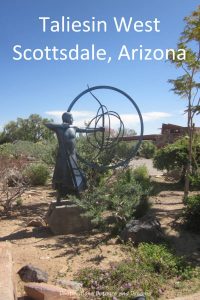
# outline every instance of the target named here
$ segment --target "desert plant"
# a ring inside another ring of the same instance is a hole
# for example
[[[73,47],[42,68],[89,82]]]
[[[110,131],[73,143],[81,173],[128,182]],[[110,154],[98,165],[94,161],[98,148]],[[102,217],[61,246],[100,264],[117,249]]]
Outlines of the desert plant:
[[[0,145],[0,156],[4,156],[17,158],[26,157],[34,161],[38,161],[43,162],[47,164],[54,164],[55,161],[57,144],[55,140],[51,140],[53,141],[43,141],[35,143],[30,141],[18,141],[14,143],[5,143],[2,145]]]
[[[150,182],[145,169],[140,167],[143,171],[128,169],[118,171],[111,175],[109,174],[104,175],[99,182],[99,186],[91,184],[87,190],[81,195],[80,199],[74,199],[86,212],[86,215],[99,225],[103,226],[107,226],[107,218],[104,217],[109,215],[109,219],[112,220],[113,227],[108,227],[117,233],[123,229],[126,223],[138,213],[138,217],[144,215],[148,207],[147,203],[150,190]]]
[[[148,189],[150,185],[150,178],[147,167],[144,165],[142,165],[132,170],[132,175],[133,177],[136,181],[137,182],[142,186],[142,188],[146,189],[146,188]]]
[[[94,135],[93,134],[89,135],[89,139],[90,143],[88,142],[88,138],[85,136],[80,136],[77,140],[76,144],[77,148],[77,153],[79,153],[86,161],[96,163],[100,165],[108,165],[112,163],[113,164],[117,161],[124,160],[130,156],[133,150],[136,145],[136,142],[134,141],[128,143],[123,141],[118,141],[120,142],[116,143],[115,144],[113,140],[113,148],[110,144],[110,147],[99,152],[100,147],[101,143],[101,134],[97,133],[94,137]],[[82,169],[84,169],[87,173],[87,167],[86,169],[85,165],[80,163]],[[98,135],[100,135],[99,139],[97,144],[95,137],[98,139]],[[91,145],[96,145],[97,147],[96,149]],[[105,144],[106,142],[106,135],[105,137]]]
[[[154,143],[150,141],[143,141],[141,147],[139,151],[139,154],[140,156],[148,159],[153,158],[156,152],[157,147],[156,147]]]
[[[177,47],[184,49],[187,54],[185,60],[179,60],[178,55],[176,55],[175,59],[171,56],[171,62],[178,68],[182,71],[182,74],[179,73],[178,77],[175,79],[170,79],[169,81],[172,85],[172,91],[181,97],[186,99],[187,125],[188,136],[187,143],[187,157],[185,165],[184,180],[185,184],[184,189],[184,198],[188,197],[190,182],[189,178],[193,171],[192,168],[193,144],[194,132],[194,120],[196,109],[198,112],[200,101],[199,95],[200,87],[199,77],[200,65],[200,37],[199,33],[200,21],[200,7],[199,5],[195,11],[194,11],[188,16],[184,18],[185,24],[184,30],[182,32]]]
[[[15,202],[20,198],[27,188],[28,186],[23,177],[21,174],[27,163],[27,161],[21,158],[21,159],[10,158],[1,156],[0,159],[0,167],[1,165],[0,172],[0,206],[1,206],[3,210],[3,214],[9,215]]]
[[[157,169],[171,171],[176,169],[182,171],[182,175],[184,176],[185,167],[187,159],[187,138],[183,138],[179,140],[178,139],[175,143],[167,145],[163,148],[159,149],[154,157],[154,165]]]
[[[46,182],[48,178],[49,174],[49,170],[47,166],[47,165],[40,163],[35,163],[28,165],[24,171],[23,174],[24,177],[29,184],[33,186],[41,185],[45,185]]]
[[[186,205],[184,211],[184,218],[186,226],[190,229],[194,231],[200,232],[200,194],[196,195],[193,195],[186,198],[185,203]]]
[[[160,295],[160,291],[165,284],[171,279],[177,280],[177,276],[181,282],[182,281],[199,276],[199,269],[190,267],[183,259],[174,255],[171,250],[164,245],[147,244],[143,243],[137,248],[129,247],[124,247],[123,251],[127,254],[128,259],[122,261],[118,263],[112,263],[110,267],[105,270],[94,268],[86,268],[81,270],[77,276],[77,279],[82,282],[88,293],[94,296],[94,299],[101,299],[105,300],[112,299],[131,300],[138,294],[145,293],[148,299],[158,299]]]
[[[171,171],[175,171],[175,170],[181,174],[180,179],[184,180],[187,162],[188,151],[187,144],[187,137],[185,137],[178,140],[172,144],[168,145],[163,148],[159,149],[156,153],[154,159],[154,165],[157,169]],[[192,169],[189,177],[191,186],[193,186],[198,185],[198,181],[197,178],[199,177],[200,155],[200,137],[198,134],[193,137],[192,153],[193,153],[191,164]]]

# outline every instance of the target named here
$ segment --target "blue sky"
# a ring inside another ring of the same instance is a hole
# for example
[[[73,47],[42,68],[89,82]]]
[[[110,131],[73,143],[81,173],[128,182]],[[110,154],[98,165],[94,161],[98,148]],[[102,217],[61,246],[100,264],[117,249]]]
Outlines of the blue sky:
[[[0,0],[0,66],[1,70],[0,91],[0,124],[1,128],[7,122],[18,117],[27,117],[32,113],[37,113],[45,117],[54,117],[57,122],[61,112],[66,110],[71,101],[82,91],[86,89],[87,85],[91,86],[100,85],[109,85],[117,87],[128,93],[137,103],[144,117],[145,133],[158,133],[162,123],[172,123],[186,125],[186,119],[182,112],[187,102],[170,92],[170,86],[166,81],[171,78],[176,78],[180,73],[175,67],[168,62],[162,61],[130,61],[122,60],[117,62],[115,58],[122,45],[126,44],[129,49],[141,46],[149,48],[176,48],[176,44],[184,25],[183,18],[191,13],[198,5],[200,1],[192,0],[169,0],[165,1],[155,0],[83,0]],[[100,48],[106,48],[110,56],[114,58],[109,65],[102,61],[23,61],[13,61],[13,46],[17,44],[22,45],[24,49],[29,48],[45,48],[45,46],[71,49],[77,44],[82,48],[90,48],[91,43]],[[107,32],[93,33],[76,32],[62,33],[42,32],[42,23],[38,20],[42,16],[49,16],[53,20],[60,20],[61,16],[70,17],[71,20],[91,20],[92,16],[99,20],[106,20],[108,27]],[[145,21],[157,18],[160,20],[160,32],[126,32],[116,33],[113,22],[113,17],[121,18],[122,17]],[[110,94],[105,99],[108,108],[120,111],[127,116],[127,126],[135,126],[136,132],[138,129],[137,122],[131,123],[131,108],[125,100]],[[75,118],[78,124],[96,111],[91,101],[86,101],[74,108]],[[103,102],[103,94],[98,94]]]

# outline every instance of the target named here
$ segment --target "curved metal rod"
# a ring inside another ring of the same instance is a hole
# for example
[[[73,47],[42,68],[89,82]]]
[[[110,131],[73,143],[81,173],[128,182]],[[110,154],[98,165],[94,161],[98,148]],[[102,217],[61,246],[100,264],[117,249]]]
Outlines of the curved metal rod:
[[[80,155],[77,155],[81,161],[88,165],[88,166],[101,169],[101,170],[106,169],[116,168],[125,165],[123,164],[128,164],[128,163],[132,157],[136,154],[141,144],[143,138],[144,128],[143,120],[142,115],[139,109],[139,108],[135,102],[128,94],[121,90],[117,88],[110,86],[103,85],[101,86],[96,86],[89,88],[86,90],[80,93],[71,103],[68,108],[67,112],[70,112],[73,107],[78,100],[83,96],[89,92],[90,93],[95,90],[99,90],[103,89],[112,90],[117,92],[128,98],[135,108],[138,114],[140,122],[140,135],[138,139],[138,141],[135,147],[132,148],[132,150],[127,158],[121,162],[114,164],[116,165],[110,166],[96,166],[98,165],[87,161],[80,157]],[[100,101],[96,99],[98,102],[99,103]]]

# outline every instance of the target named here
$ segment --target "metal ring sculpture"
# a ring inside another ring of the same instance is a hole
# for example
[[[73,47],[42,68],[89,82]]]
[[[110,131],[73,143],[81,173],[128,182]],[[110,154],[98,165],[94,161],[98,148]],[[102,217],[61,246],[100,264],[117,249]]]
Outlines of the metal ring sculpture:
[[[137,145],[133,146],[128,157],[122,161],[117,162],[113,165],[99,165],[95,163],[87,161],[78,154],[77,155],[80,160],[81,161],[90,167],[104,170],[105,169],[113,169],[118,167],[123,166],[128,164],[131,158],[135,156],[141,144],[143,137],[143,133],[144,129],[143,120],[141,113],[137,105],[133,99],[129,95],[123,91],[117,88],[110,86],[94,86],[87,89],[81,93],[73,100],[69,106],[67,111],[70,112],[78,100],[86,94],[90,93],[94,99],[98,102],[99,106],[96,115],[90,121],[87,126],[87,128],[91,128],[91,125],[94,124],[93,128],[97,128],[100,124],[103,128],[105,124],[105,119],[107,118],[109,124],[106,133],[102,132],[101,137],[95,132],[94,135],[94,141],[92,141],[89,134],[86,134],[88,142],[95,150],[98,150],[95,159],[99,156],[102,151],[113,149],[115,147],[116,147],[120,140],[123,140],[124,132],[124,124],[120,116],[117,112],[113,111],[109,111],[106,106],[102,104],[99,100],[93,93],[93,91],[98,90],[111,90],[119,93],[129,100],[137,112],[140,122],[140,134],[137,141]],[[119,125],[119,130],[117,136],[111,138],[111,117],[117,118]]]

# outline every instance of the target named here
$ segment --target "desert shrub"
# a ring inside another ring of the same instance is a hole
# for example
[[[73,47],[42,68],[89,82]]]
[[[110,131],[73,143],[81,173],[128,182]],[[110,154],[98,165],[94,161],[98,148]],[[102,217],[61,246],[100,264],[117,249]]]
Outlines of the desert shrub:
[[[31,185],[35,186],[40,185],[45,185],[46,182],[48,178],[49,174],[49,170],[47,166],[47,165],[40,163],[33,163],[26,167],[26,168],[23,173],[24,177],[25,177],[27,182]]]
[[[22,206],[23,202],[23,201],[22,197],[17,197],[15,201],[17,206]]]
[[[55,140],[51,140],[53,141],[43,141],[35,143],[28,141],[18,141],[14,143],[6,143],[2,145],[0,145],[0,156],[15,157],[13,158],[27,157],[30,159],[43,162],[47,164],[54,164],[55,161],[57,144]]]
[[[150,178],[147,169],[145,165],[138,167],[134,169],[128,169],[124,172],[118,175],[117,181],[114,189],[113,190],[113,198],[117,194],[118,201],[120,202],[120,198],[124,199],[124,204],[125,202],[124,208],[126,213],[125,214],[126,218],[124,219],[124,223],[120,224],[123,225],[133,217],[138,218],[144,216],[149,208],[149,204],[148,200],[151,190]]]
[[[168,145],[163,148],[159,149],[156,153],[154,157],[154,165],[157,169],[170,171],[178,169],[183,171],[186,163],[187,161],[188,154],[187,153],[187,142],[185,138],[183,139],[178,140],[174,143]]]
[[[23,158],[18,159],[14,158],[10,158],[6,156],[0,156],[0,167],[1,165],[0,172],[0,206],[2,209],[3,214],[9,215],[11,213],[13,205],[15,204],[25,191],[28,187],[26,182],[25,182],[23,177],[22,174],[23,169],[27,166],[27,161]]]
[[[136,167],[138,168],[133,169],[132,174],[133,177],[136,181],[137,182],[143,187],[141,188],[148,188],[150,185],[150,178],[147,167],[144,165],[140,166]]]
[[[199,275],[199,269],[188,266],[185,262],[183,258],[176,257],[165,245],[159,245],[142,243],[138,248],[128,247],[124,247],[124,251],[129,259],[114,264],[112,263],[109,269],[104,270],[96,268],[90,268],[82,269],[77,276],[77,279],[83,283],[83,285],[91,295],[97,296],[94,299],[102,299],[106,300],[111,299],[131,300],[135,296],[142,293],[146,294],[147,299],[158,299],[160,295],[160,291],[164,285],[168,280],[172,279],[182,281]]]
[[[99,225],[103,226],[107,226],[107,218],[105,218],[105,215],[109,216],[110,221],[112,218],[113,227],[109,228],[117,233],[123,229],[126,224],[129,220],[135,216],[140,216],[144,215],[148,207],[148,198],[150,191],[150,183],[148,178],[144,176],[145,180],[139,180],[144,177],[138,176],[137,169],[134,170],[130,169],[124,170],[119,170],[112,175],[108,174],[104,175],[101,179],[98,186],[91,184],[89,189],[82,193],[81,198],[75,200],[80,206],[84,208],[88,217],[92,218],[93,222],[97,223]]]
[[[193,195],[188,197],[185,201],[186,206],[184,210],[184,218],[186,226],[191,230],[199,232],[200,230],[200,194],[196,195]]]
[[[117,145],[116,150],[116,157],[120,159],[125,159],[130,156],[130,154],[132,150],[136,144],[137,143],[133,141],[131,142],[125,142],[122,141]]]
[[[143,141],[139,151],[139,154],[140,156],[148,159],[153,158],[156,152],[157,147],[156,147],[154,143],[150,141]]]
[[[96,135],[99,142],[99,144],[97,145],[97,144],[95,140],[94,135],[89,136],[89,141],[94,145],[98,146],[96,149],[89,143],[87,137],[85,136],[80,136],[77,140],[76,144],[77,148],[77,153],[79,153],[86,161],[96,163],[102,165],[108,165],[111,163],[115,163],[115,162],[120,160],[124,160],[129,157],[133,149],[136,144],[136,142],[127,142],[121,141],[118,143],[113,145],[113,147],[109,147],[105,149],[99,153],[99,149],[101,144],[101,133],[99,139],[98,138],[98,132]],[[81,165],[84,170],[85,168],[84,163],[83,165]],[[106,135],[105,137],[105,144],[106,142]]]
[[[185,137],[176,141],[175,143],[167,145],[167,146],[158,150],[155,155],[154,160],[154,166],[158,169],[163,170],[172,171],[176,170],[181,173],[181,177],[180,179],[184,180],[187,161],[188,161],[188,139],[189,138]],[[200,163],[200,136],[196,135],[193,140],[192,151],[192,167],[190,180],[192,185],[195,186],[195,185],[199,186],[199,182],[198,178]]]
[[[189,177],[191,186],[192,187],[195,189],[198,189],[199,191],[200,185],[200,178],[199,169],[195,174],[191,174]]]

